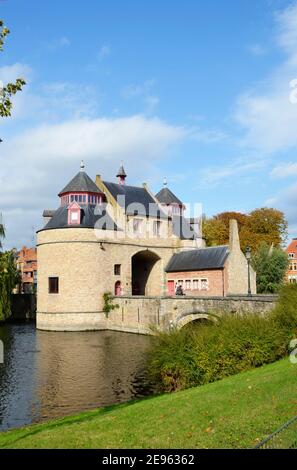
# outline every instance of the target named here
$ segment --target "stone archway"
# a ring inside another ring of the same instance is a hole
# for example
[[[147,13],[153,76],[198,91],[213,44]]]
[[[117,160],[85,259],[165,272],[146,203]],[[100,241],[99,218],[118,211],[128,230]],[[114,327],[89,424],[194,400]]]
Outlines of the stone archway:
[[[196,323],[201,322],[201,324],[207,322],[217,322],[218,320],[218,316],[213,314],[209,314],[204,312],[203,313],[195,312],[191,313],[189,313],[183,314],[177,317],[175,323],[176,326],[179,330],[190,323]]]
[[[153,252],[149,250],[142,250],[134,255],[131,259],[132,279],[132,295],[146,295],[157,296],[161,294],[161,261],[160,257]]]

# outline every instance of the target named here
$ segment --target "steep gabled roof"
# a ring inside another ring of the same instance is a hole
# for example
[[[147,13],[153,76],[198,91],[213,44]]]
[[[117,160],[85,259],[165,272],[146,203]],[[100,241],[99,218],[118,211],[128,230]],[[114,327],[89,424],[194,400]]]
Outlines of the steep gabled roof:
[[[116,176],[118,177],[121,176],[125,177],[127,176],[124,169],[123,165],[121,165],[118,172]]]
[[[155,216],[153,217],[167,218],[166,214],[163,212],[156,202],[149,193],[144,187],[139,187],[124,185],[122,185],[115,183],[103,181],[104,184],[113,197],[120,205],[124,209],[126,214],[130,215]]]
[[[183,205],[182,201],[176,197],[174,193],[166,187],[164,187],[155,195],[156,199],[162,204],[167,204],[165,205],[174,204]]]
[[[97,186],[91,178],[84,171],[80,171],[74,177],[63,189],[64,190],[60,191],[59,196],[63,194],[63,193],[72,192],[86,192],[101,193],[101,192]]]
[[[222,269],[224,266],[228,256],[229,252],[228,246],[217,246],[215,247],[203,248],[184,251],[174,254],[168,263],[165,269],[166,272],[171,272],[194,271],[213,269]]]

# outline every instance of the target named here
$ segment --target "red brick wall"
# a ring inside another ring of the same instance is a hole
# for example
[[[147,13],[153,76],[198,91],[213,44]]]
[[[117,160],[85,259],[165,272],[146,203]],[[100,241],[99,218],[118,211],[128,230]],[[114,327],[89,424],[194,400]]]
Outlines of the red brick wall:
[[[289,267],[286,274],[287,280],[289,282],[297,282],[297,240],[293,239],[286,250],[286,252],[289,256],[289,254],[293,255],[293,257],[289,257]]]
[[[226,274],[225,270],[212,270],[191,272],[187,272],[167,273],[167,281],[174,280],[175,284],[180,280],[183,280],[183,288],[184,294],[188,295],[201,296],[221,296],[226,295],[227,289]],[[201,279],[208,279],[208,289],[194,289],[193,280],[200,280],[199,285],[201,288]],[[191,280],[191,289],[186,289],[186,280]]]

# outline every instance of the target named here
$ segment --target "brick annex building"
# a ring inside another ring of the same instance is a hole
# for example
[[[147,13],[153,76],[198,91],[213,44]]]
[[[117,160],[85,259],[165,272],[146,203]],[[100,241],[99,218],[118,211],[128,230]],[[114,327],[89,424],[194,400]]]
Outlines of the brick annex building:
[[[291,242],[287,248],[286,247],[286,252],[288,256],[289,260],[289,266],[286,274],[286,278],[287,282],[292,283],[297,283],[297,238],[293,238]]]
[[[147,297],[174,296],[177,285],[181,285],[186,296],[221,296],[247,294],[248,286],[247,260],[240,249],[236,220],[230,222],[230,242],[228,246],[206,248],[201,233],[199,221],[184,217],[185,206],[165,184],[159,193],[153,195],[146,184],[140,187],[126,185],[126,172],[122,165],[117,174],[117,182],[104,181],[98,174],[94,182],[86,173],[82,162],[80,172],[59,192],[60,204],[58,210],[44,210],[45,226],[37,232],[38,278],[37,327],[42,329],[69,330],[102,329],[104,314],[103,294],[109,292],[116,296]],[[251,283],[252,293],[256,293],[256,276],[251,268]]]

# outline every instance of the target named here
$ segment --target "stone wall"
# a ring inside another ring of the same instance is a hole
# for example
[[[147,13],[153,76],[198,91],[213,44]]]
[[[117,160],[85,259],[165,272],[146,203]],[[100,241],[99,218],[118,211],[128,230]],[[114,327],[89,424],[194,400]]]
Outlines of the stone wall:
[[[154,329],[161,330],[167,330],[175,326],[179,328],[189,322],[204,318],[215,321],[217,317],[228,312],[235,313],[247,313],[251,312],[261,314],[270,311],[276,302],[276,296],[256,296],[251,298],[242,296],[222,297],[151,297],[141,296],[137,297],[127,296],[125,297],[115,297],[112,302],[119,307],[110,312],[107,319],[103,311],[83,313],[39,313],[37,327],[41,329],[60,331],[99,330],[109,329],[119,331],[146,334],[152,334]]]
[[[36,294],[13,294],[11,297],[12,305],[11,303],[12,314],[9,320],[16,321],[35,320],[36,316]]]

